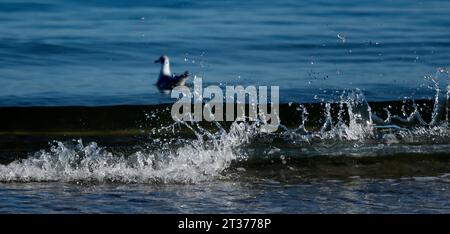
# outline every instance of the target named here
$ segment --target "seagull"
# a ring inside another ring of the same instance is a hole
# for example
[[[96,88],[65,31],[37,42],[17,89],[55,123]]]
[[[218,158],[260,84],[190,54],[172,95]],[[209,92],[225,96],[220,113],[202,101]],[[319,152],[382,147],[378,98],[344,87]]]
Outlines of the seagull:
[[[170,68],[170,64],[168,56],[163,55],[159,59],[155,60],[155,63],[161,63],[161,68],[158,80],[156,84],[159,90],[170,90],[177,86],[184,86],[186,81],[189,77],[189,72],[187,71],[180,75],[174,74],[172,74]]]

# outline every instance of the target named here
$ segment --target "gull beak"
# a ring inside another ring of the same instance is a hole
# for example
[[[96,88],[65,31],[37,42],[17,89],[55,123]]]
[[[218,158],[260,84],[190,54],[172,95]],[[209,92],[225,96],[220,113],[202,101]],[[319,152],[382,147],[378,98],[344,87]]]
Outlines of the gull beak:
[[[155,63],[160,63],[160,59],[158,59],[153,62]]]

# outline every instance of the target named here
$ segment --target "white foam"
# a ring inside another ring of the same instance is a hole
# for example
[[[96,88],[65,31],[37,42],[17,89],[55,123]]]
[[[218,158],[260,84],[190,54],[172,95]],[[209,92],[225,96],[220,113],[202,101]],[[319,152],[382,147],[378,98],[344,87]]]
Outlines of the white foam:
[[[79,139],[74,145],[68,143],[56,142],[49,151],[41,150],[32,157],[26,159],[15,161],[7,165],[0,165],[0,181],[5,182],[56,181],[71,182],[75,181],[94,182],[150,183],[194,183],[212,179],[220,176],[222,171],[228,167],[233,160],[241,159],[245,157],[235,153],[234,148],[246,142],[252,131],[248,130],[249,125],[234,123],[229,132],[223,132],[205,141],[202,135],[173,151],[163,149],[149,153],[142,151],[138,151],[126,157],[114,154],[92,142],[86,145]]]

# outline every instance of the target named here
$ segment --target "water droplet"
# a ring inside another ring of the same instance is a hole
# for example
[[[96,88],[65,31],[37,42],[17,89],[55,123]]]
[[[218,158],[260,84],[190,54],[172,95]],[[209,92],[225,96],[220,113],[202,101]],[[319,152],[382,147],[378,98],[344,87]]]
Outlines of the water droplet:
[[[339,34],[337,34],[337,37],[342,41],[340,42],[345,43],[346,42],[346,38],[343,36]]]
[[[283,165],[284,165],[288,162],[285,160],[285,156],[283,155],[281,155],[280,158]]]

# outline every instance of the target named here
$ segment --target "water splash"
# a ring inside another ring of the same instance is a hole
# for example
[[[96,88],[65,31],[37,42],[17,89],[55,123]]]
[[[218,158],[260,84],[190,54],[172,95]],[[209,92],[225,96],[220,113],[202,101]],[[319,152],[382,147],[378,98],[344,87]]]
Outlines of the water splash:
[[[262,133],[258,122],[234,121],[229,128],[222,127],[221,123],[213,122],[214,130],[208,129],[197,123],[179,122],[153,129],[145,146],[127,153],[118,153],[111,149],[98,146],[95,142],[85,144],[80,140],[69,142],[54,142],[49,150],[42,150],[25,159],[15,161],[6,165],[0,165],[0,182],[56,181],[98,183],[110,182],[129,183],[196,183],[226,177],[227,171],[234,162],[246,163],[249,158],[254,161],[269,158],[278,158],[283,166],[291,169],[290,158],[321,155],[334,156],[342,155],[351,156],[382,155],[399,154],[407,152],[418,153],[434,152],[443,153],[450,152],[449,106],[450,84],[442,85],[442,76],[449,73],[443,70],[431,78],[435,92],[430,121],[425,121],[418,104],[413,99],[402,103],[400,115],[392,114],[390,105],[384,108],[386,115],[385,119],[374,112],[361,90],[343,91],[337,101],[323,102],[322,125],[317,128],[309,128],[309,122],[316,118],[314,110],[309,110],[306,105],[289,104],[289,108],[296,108],[301,118],[293,129],[282,125],[277,133]],[[193,134],[194,139],[179,137],[177,129],[186,128]],[[161,113],[147,113],[148,121],[159,122]],[[263,148],[263,153],[259,153],[255,146]],[[241,164],[238,171],[245,171]],[[444,93],[440,87],[446,87]],[[445,117],[441,114],[445,108]],[[169,135],[161,135],[164,131]]]
[[[343,91],[338,101],[323,102],[323,123],[318,131],[308,130],[305,123],[308,113],[303,105],[299,105],[297,109],[300,113],[302,117],[302,121],[297,128],[293,130],[283,127],[284,132],[282,134],[285,140],[298,146],[303,147],[303,152],[307,146],[316,151],[321,147],[325,146],[326,150],[319,153],[323,155],[348,154],[350,151],[338,146],[349,147],[346,142],[350,143],[350,147],[354,148],[351,155],[364,155],[357,150],[361,150],[361,148],[380,145],[381,149],[387,145],[400,144],[444,144],[448,146],[450,139],[449,119],[448,114],[450,89],[448,84],[445,95],[443,95],[440,88],[438,80],[444,80],[441,75],[449,73],[439,69],[437,74],[433,77],[433,81],[435,93],[431,114],[430,121],[425,121],[420,109],[414,99],[405,100],[400,108],[402,116],[390,113],[391,106],[383,107],[386,117],[385,119],[373,112],[362,91],[357,89],[351,92]],[[445,116],[442,116],[442,109],[445,108]],[[387,154],[391,152],[387,147],[385,150]],[[332,152],[333,149],[338,152]],[[328,150],[331,146],[332,150]]]
[[[373,135],[373,129],[372,112],[361,90],[357,89],[348,95],[347,96],[345,90],[340,97],[340,101],[338,103],[339,109],[337,117],[337,123],[333,125],[333,118],[331,112],[331,103],[329,102],[325,103],[325,121],[320,131],[320,134],[316,134],[316,137],[322,139],[358,140],[362,140]],[[344,111],[348,117],[348,121],[344,121]]]
[[[140,150],[127,156],[112,153],[105,148],[100,147],[94,142],[83,144],[82,140],[71,142],[54,142],[49,151],[42,150],[36,153],[31,158],[15,161],[7,165],[0,165],[0,181],[5,182],[56,181],[73,182],[111,182],[134,183],[194,183],[220,177],[222,172],[230,165],[233,160],[245,160],[244,156],[235,152],[235,148],[248,141],[249,137],[256,131],[253,125],[248,125],[241,123],[234,123],[228,132],[224,131],[214,134],[203,129],[199,132],[189,125],[185,124],[195,132],[197,139],[189,141],[183,141],[183,146],[176,148],[170,147],[173,142],[161,143],[159,150],[146,151]],[[162,142],[158,138],[157,142]]]
[[[402,107],[402,111],[404,116],[408,116],[406,118],[396,115],[391,115],[388,109],[385,110],[388,114],[388,118],[383,122],[386,124],[404,124],[426,126],[430,126],[430,127],[438,125],[443,124],[444,120],[447,125],[449,121],[448,116],[449,100],[449,96],[450,84],[447,84],[447,92],[443,95],[441,88],[444,82],[450,83],[450,76],[448,71],[442,68],[438,68],[434,76],[425,76],[426,80],[431,81],[432,86],[428,88],[435,90],[433,107],[430,122],[428,123],[424,120],[414,99],[412,99],[413,107],[414,110],[408,115],[405,110],[405,102]],[[441,116],[441,107],[445,107],[445,117]]]

